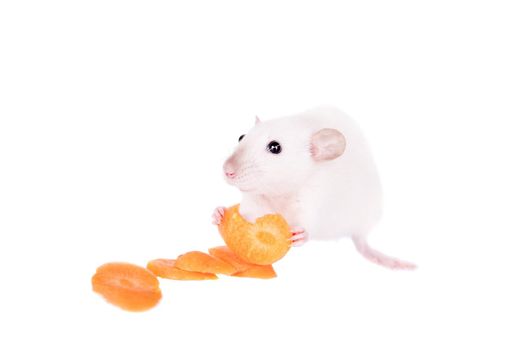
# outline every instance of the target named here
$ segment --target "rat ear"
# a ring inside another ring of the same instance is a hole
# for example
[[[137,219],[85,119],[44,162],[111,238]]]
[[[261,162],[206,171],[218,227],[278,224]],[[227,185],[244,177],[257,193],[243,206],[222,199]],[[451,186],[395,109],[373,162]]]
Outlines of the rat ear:
[[[337,158],[343,154],[346,148],[346,140],[343,134],[337,130],[333,129],[326,128],[320,130],[313,135],[311,139],[311,154],[314,160],[319,161],[328,160],[332,160]]]
[[[255,118],[255,125],[261,122],[260,118],[257,116]]]

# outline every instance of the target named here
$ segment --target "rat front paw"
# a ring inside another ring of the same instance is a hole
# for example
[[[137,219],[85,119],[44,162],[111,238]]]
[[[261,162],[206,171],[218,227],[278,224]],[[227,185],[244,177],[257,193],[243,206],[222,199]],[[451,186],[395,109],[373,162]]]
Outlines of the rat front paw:
[[[302,245],[306,242],[307,236],[305,231],[304,228],[298,227],[292,227],[290,231],[292,235],[291,239],[290,239],[292,246],[296,247]]]
[[[212,215],[212,223],[216,225],[220,225],[224,216],[224,215],[226,208],[224,207],[217,207],[214,211]]]

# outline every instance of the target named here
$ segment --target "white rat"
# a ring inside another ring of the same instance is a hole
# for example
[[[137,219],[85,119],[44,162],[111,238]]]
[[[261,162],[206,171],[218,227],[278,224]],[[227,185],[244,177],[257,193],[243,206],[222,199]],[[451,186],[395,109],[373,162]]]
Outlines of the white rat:
[[[383,254],[371,248],[367,243],[366,237],[380,218],[382,209],[382,197],[380,181],[370,150],[358,127],[349,116],[337,109],[329,107],[319,107],[299,114],[261,122],[257,117],[255,125],[247,134],[240,137],[236,150],[225,162],[223,168],[226,181],[235,186],[243,193],[239,213],[246,219],[253,222],[256,218],[271,213],[280,213],[292,227],[292,244],[298,246],[308,239],[327,240],[350,236],[359,252],[368,259],[383,266],[398,269],[414,269],[415,265]],[[213,214],[213,223],[220,224],[224,213],[224,207],[218,207]]]

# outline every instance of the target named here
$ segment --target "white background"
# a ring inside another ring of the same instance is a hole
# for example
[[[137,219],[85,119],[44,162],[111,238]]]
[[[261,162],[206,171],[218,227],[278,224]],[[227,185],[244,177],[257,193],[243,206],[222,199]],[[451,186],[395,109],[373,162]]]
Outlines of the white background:
[[[525,13],[519,1],[405,1],[309,2],[187,1],[101,1],[2,1],[0,5],[0,252],[2,274],[0,293],[1,349],[201,349],[212,348],[249,349],[312,348],[335,349],[444,349],[475,348],[524,349],[524,223]],[[164,298],[157,308],[144,313],[127,313],[106,303],[91,291],[90,279],[97,266],[109,261],[126,261],[142,265],[153,258],[172,258],[189,250],[202,249],[222,243],[209,218],[215,206],[238,203],[240,194],[222,181],[221,164],[258,114],[263,120],[301,111],[319,104],[334,104],[353,116],[363,128],[375,154],[385,190],[385,214],[370,243],[387,253],[419,263],[417,272],[394,272],[371,264],[356,253],[350,242],[312,243],[296,249],[275,265],[279,278],[268,281],[227,278],[206,282],[161,281]]]

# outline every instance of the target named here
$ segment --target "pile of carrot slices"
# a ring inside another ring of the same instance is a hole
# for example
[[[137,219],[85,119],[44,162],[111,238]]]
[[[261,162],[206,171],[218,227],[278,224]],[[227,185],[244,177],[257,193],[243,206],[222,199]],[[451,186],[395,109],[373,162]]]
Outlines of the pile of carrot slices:
[[[158,259],[150,261],[147,265],[147,269],[133,264],[116,262],[104,264],[98,268],[92,279],[93,290],[103,296],[108,302],[128,311],[145,311],[155,306],[160,300],[162,296],[157,277],[176,280],[216,280],[218,274],[237,277],[246,277],[267,279],[277,277],[272,265],[258,265],[245,262],[237,256],[225,245],[208,249],[209,254],[198,251],[192,251],[181,255],[175,259]]]
[[[244,277],[261,278],[265,279],[277,277],[272,265],[257,265],[246,262],[237,257],[226,245],[208,249],[209,254],[197,251],[192,251],[181,255],[176,259],[159,259],[148,262],[147,268],[158,277],[179,280],[202,280],[217,279],[217,274],[239,277]]]

